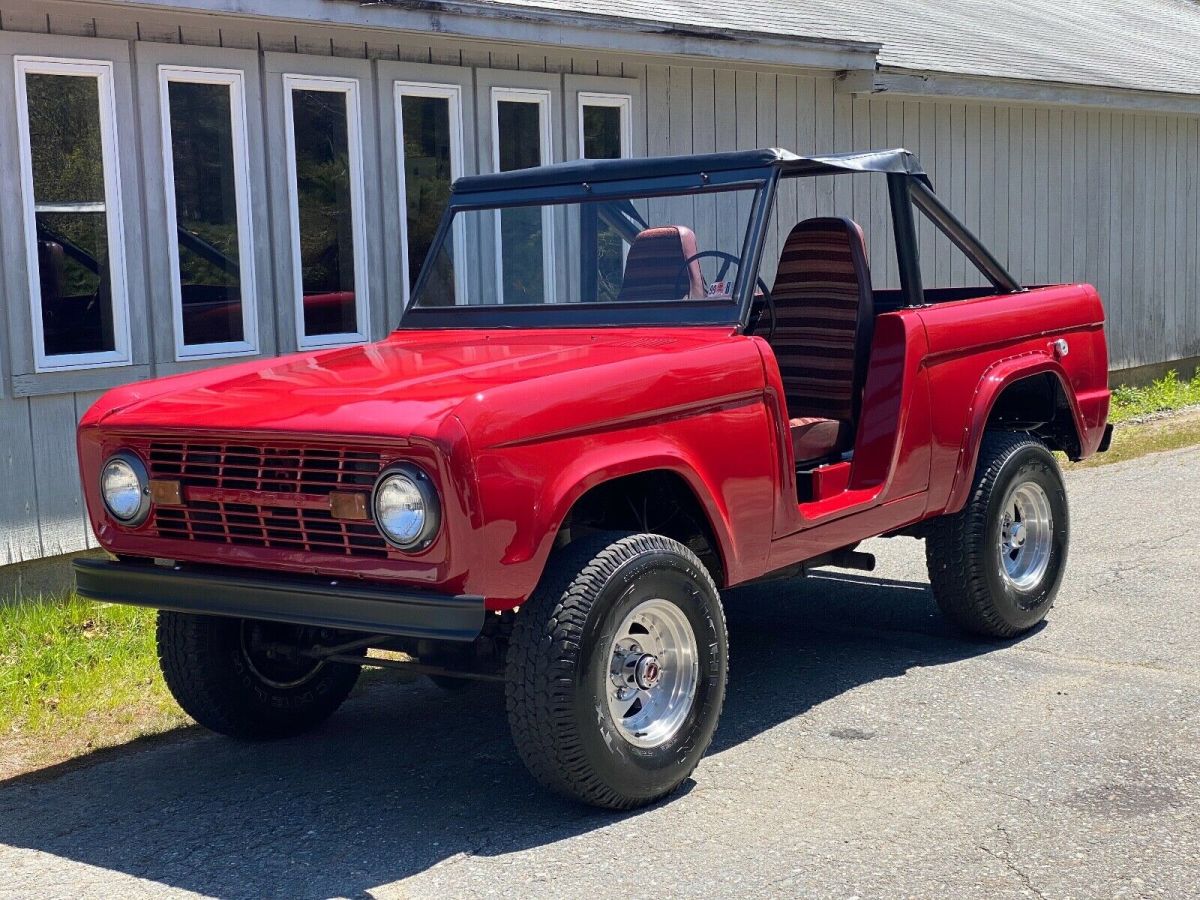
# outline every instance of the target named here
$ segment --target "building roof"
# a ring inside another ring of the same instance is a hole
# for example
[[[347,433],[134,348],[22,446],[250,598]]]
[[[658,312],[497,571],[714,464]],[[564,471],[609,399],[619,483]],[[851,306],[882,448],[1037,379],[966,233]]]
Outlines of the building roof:
[[[878,63],[886,68],[1198,95],[1200,90],[1200,4],[1193,0],[990,0],[853,0],[763,0],[750,4],[713,0],[574,0],[471,0],[463,5],[520,8],[528,13],[572,13],[642,23],[653,21],[672,29],[727,32],[731,39],[766,33],[795,40],[854,41],[881,44]]]

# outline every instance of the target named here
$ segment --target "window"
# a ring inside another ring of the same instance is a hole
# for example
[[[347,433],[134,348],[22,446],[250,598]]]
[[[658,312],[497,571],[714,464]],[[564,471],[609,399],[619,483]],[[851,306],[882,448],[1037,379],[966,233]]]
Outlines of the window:
[[[36,370],[43,371],[129,364],[130,359],[112,63],[19,57],[15,58],[19,141]]]
[[[172,278],[173,316],[177,359],[257,353],[253,256],[248,203],[249,195],[243,79],[240,71],[159,66],[167,219],[176,229],[168,242]]]
[[[288,174],[291,194],[294,281],[296,285],[297,339],[301,348],[329,346],[365,340],[368,334],[367,274],[358,80],[288,74],[284,76]]]
[[[582,92],[577,93],[579,130],[578,145],[582,157],[590,159],[611,159],[631,156],[631,116],[632,100],[629,95]],[[617,300],[616,287],[621,283],[628,247],[611,225],[600,220],[593,209],[584,206],[582,212],[585,217],[581,224],[582,239],[581,248],[586,255],[593,246],[597,252],[594,266],[589,266],[585,258],[583,271],[587,274],[594,270],[596,274],[596,291],[603,300]]]
[[[397,81],[395,85],[396,118],[402,233],[404,244],[405,299],[414,286],[427,257],[448,201],[452,182],[463,173],[463,142],[460,86]],[[450,288],[442,299],[447,305],[466,302],[465,284],[439,277],[438,282]],[[456,229],[453,254],[461,259],[465,253],[465,237],[460,226]]]
[[[496,283],[500,286],[502,302],[524,304],[554,302],[556,282],[554,260],[553,213],[550,206],[505,208],[495,214],[496,248]],[[493,161],[496,171],[502,172],[551,163],[551,94],[548,90],[501,88],[492,88],[492,119]]]
[[[581,157],[591,159],[604,159],[623,158],[631,155],[631,118],[632,100],[629,95],[586,92],[580,91],[578,95],[579,148]]]

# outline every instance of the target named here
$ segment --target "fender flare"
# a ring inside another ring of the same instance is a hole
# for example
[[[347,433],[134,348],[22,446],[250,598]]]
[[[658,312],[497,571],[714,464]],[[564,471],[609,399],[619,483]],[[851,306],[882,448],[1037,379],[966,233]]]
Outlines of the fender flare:
[[[680,476],[697,500],[718,545],[713,548],[719,555],[728,577],[731,573],[731,567],[740,568],[739,555],[734,544],[728,512],[709,489],[706,481],[696,466],[683,455],[672,451],[678,448],[664,446],[653,452],[594,461],[589,464],[586,457],[566,469],[562,478],[547,487],[540,502],[537,529],[543,536],[541,544],[532,551],[539,568],[544,567],[554,541],[567,517],[581,497],[594,488],[611,481],[633,475],[664,471]]]
[[[960,447],[952,486],[943,513],[948,514],[958,513],[965,504],[973,481],[983,436],[995,402],[1006,388],[1023,379],[1041,374],[1049,373],[1057,379],[1067,401],[1076,433],[1081,438],[1087,433],[1079,406],[1064,369],[1047,351],[1035,350],[997,361],[985,370],[977,386],[970,405],[962,443]]]

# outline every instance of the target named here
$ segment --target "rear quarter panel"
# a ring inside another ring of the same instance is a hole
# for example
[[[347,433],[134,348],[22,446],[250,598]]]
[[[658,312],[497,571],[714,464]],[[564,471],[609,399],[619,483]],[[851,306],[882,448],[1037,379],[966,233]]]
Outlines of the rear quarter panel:
[[[1036,288],[1025,292],[937,305],[920,310],[928,341],[927,368],[932,409],[929,514],[957,511],[965,501],[987,418],[993,403],[1006,386],[1019,379],[1043,372],[1052,373],[1062,383],[1080,436],[1082,457],[1093,453],[1101,440],[1108,411],[1107,356],[1102,303],[1093,286],[1076,284]],[[1068,354],[1059,357],[1053,346],[1060,337],[1068,342]]]

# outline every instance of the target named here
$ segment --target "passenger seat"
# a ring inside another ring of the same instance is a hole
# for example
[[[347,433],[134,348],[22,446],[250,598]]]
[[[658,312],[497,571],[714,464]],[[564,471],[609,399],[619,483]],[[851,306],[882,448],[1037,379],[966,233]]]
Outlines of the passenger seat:
[[[692,259],[698,253],[696,237],[692,229],[679,225],[646,228],[636,236],[629,249],[621,288],[617,298],[619,302],[658,301],[680,299],[703,299],[706,293],[699,261]]]

